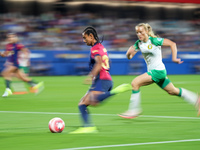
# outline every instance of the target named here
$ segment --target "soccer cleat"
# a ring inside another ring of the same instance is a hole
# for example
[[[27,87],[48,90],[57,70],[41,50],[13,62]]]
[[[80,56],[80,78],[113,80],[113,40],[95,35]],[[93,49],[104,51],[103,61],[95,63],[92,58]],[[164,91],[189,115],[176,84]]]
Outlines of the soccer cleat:
[[[37,93],[38,90],[37,89],[33,89],[33,87],[30,87],[29,92],[32,93]]]
[[[35,94],[38,94],[44,90],[44,82],[39,82],[39,83],[32,87],[32,91],[33,90]]]
[[[43,82],[39,82],[39,83],[33,86],[33,89],[37,89],[43,86],[45,84]]]
[[[142,112],[143,111],[127,111],[125,112],[117,115],[119,116],[126,119],[133,119],[140,116]]]
[[[132,90],[132,86],[129,84],[122,84],[118,86],[112,90],[111,91],[110,93],[112,94],[116,94],[124,92],[131,90]]]
[[[76,130],[69,133],[71,134],[78,134],[91,133],[98,133],[98,131],[96,127],[81,127]]]
[[[12,95],[12,93],[11,89],[7,88],[6,89],[3,95],[1,96],[3,97],[7,97],[11,95]]]

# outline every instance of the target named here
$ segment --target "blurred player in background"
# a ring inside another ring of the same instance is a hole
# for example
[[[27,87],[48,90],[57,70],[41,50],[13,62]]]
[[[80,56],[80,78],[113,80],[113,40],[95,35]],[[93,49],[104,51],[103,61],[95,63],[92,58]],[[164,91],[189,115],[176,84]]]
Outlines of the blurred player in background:
[[[12,90],[11,92],[10,84],[13,74],[23,81],[28,83],[33,89],[37,89],[39,93],[43,88],[43,82],[37,83],[32,80],[32,79],[27,77],[27,75],[20,70],[19,63],[18,58],[19,60],[19,53],[22,52],[28,59],[29,51],[25,46],[20,43],[19,44],[19,40],[16,34],[12,33],[11,33],[7,35],[8,44],[6,46],[6,50],[2,53],[0,53],[1,56],[3,57],[7,57],[6,63],[5,64],[5,68],[2,72],[2,76],[4,77],[6,86],[6,89],[2,97],[6,97],[10,95],[12,95]]]
[[[83,32],[82,34],[83,40],[87,45],[92,47],[90,53],[90,70],[91,70],[84,82],[86,84],[92,84],[88,92],[83,96],[78,105],[82,120],[83,120],[83,126],[72,132],[71,133],[71,134],[84,133],[92,133],[97,132],[97,128],[92,124],[91,123],[87,106],[92,105],[94,106],[102,102],[107,98],[113,95],[130,90],[131,90],[131,85],[129,84],[123,84],[119,86],[112,90],[111,91],[113,84],[112,79],[110,74],[109,71],[109,59],[107,51],[101,43],[99,39],[98,35],[96,31],[93,27],[87,27]]]
[[[172,54],[172,61],[175,63],[180,64],[184,62],[179,58],[177,58],[177,50],[176,43],[168,39],[158,37],[153,33],[152,28],[149,24],[141,23],[142,24],[138,24],[135,28],[138,39],[133,46],[131,46],[128,50],[126,54],[128,59],[131,59],[139,50],[141,51],[147,65],[147,70],[149,71],[133,79],[132,84],[132,92],[130,100],[129,109],[124,113],[118,115],[121,117],[130,119],[138,116],[142,113],[141,104],[141,96],[140,87],[143,86],[149,85],[153,83],[155,83],[159,86],[169,94],[178,96],[182,98],[186,101],[197,107],[198,112],[200,108],[199,104],[198,95],[194,93],[183,88],[176,88],[167,77],[167,74],[165,66],[162,61],[161,46],[168,46],[171,48]]]
[[[30,50],[29,52],[28,48],[26,52],[20,51],[19,54],[18,63],[19,61],[19,69],[28,76],[30,71]]]
[[[18,58],[19,65],[19,69],[28,77],[29,76],[30,60],[30,52],[28,48],[27,51],[23,52],[24,51],[19,51]],[[12,78],[12,82],[11,85],[13,94],[27,94],[28,92],[26,86],[25,86],[23,81],[20,80],[19,76],[16,75],[18,74],[14,74]],[[31,88],[30,87],[30,92],[35,93],[38,91],[36,90],[35,90]]]

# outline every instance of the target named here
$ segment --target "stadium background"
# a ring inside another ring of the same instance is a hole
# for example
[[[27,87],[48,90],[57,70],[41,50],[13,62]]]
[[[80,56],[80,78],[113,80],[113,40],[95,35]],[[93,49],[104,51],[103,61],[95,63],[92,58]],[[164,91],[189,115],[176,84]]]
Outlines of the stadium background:
[[[140,117],[128,120],[121,118],[116,115],[127,110],[131,92],[126,92],[110,98],[103,104],[98,107],[89,107],[92,120],[99,130],[99,134],[85,134],[73,135],[68,133],[77,129],[81,124],[78,108],[78,102],[88,89],[89,85],[82,84],[86,76],[74,76],[70,74],[80,75],[87,73],[87,57],[89,53],[89,47],[82,42],[81,33],[86,26],[91,25],[95,26],[101,35],[105,36],[104,44],[109,51],[111,59],[111,72],[114,83],[114,87],[124,83],[130,83],[137,75],[112,75],[117,73],[130,74],[138,74],[147,70],[139,53],[132,61],[125,60],[125,53],[127,49],[137,38],[134,32],[134,26],[140,22],[149,22],[153,28],[160,36],[171,39],[178,43],[179,55],[185,62],[179,66],[171,62],[170,55],[171,51],[167,48],[163,48],[163,54],[167,69],[169,74],[185,74],[183,75],[168,75],[169,78],[176,87],[182,87],[199,94],[200,77],[198,68],[199,64],[199,7],[198,0],[193,0],[194,4],[190,3],[184,3],[184,0],[176,0],[180,3],[161,3],[149,1],[144,2],[127,0],[105,1],[73,1],[37,0],[0,0],[0,49],[4,50],[6,32],[17,32],[20,36],[22,42],[30,48],[32,53],[31,58],[32,63],[31,72],[35,81],[44,81],[45,85],[45,89],[39,94],[30,93],[19,95],[14,95],[4,98],[0,98],[0,150],[73,150],[77,149],[124,150],[198,150],[200,146],[200,120],[194,107],[183,101],[178,97],[169,96],[165,91],[160,89],[156,84],[141,87],[143,113]],[[48,122],[55,117],[61,117],[65,122],[65,130],[60,134],[52,134],[48,128]],[[3,94],[5,87],[5,81],[1,76],[0,83],[1,94]],[[0,69],[3,69],[3,64],[6,59],[0,58]],[[18,91],[23,83],[15,82]],[[23,84],[28,90],[30,86]],[[63,76],[49,76],[51,75],[65,75]]]
[[[162,47],[163,55],[163,60],[166,65],[169,74],[200,74],[200,2],[197,0],[191,0],[189,4],[187,0],[163,0],[165,1],[157,0],[136,0],[98,1],[92,0],[88,1],[60,0],[2,0],[0,3],[0,49],[4,51],[5,43],[5,35],[9,32],[16,32],[20,37],[21,42],[27,46],[31,51],[31,75],[85,75],[88,71],[88,62],[89,48],[82,41],[81,33],[86,26],[94,26],[102,37],[104,35],[104,44],[108,51],[111,59],[111,75],[141,74],[146,71],[145,64],[140,52],[132,61],[126,59],[125,55],[127,48],[137,40],[134,29],[134,26],[141,22],[147,22],[152,26],[154,31],[160,36],[164,38],[168,38],[176,42],[178,47],[178,56],[184,60],[184,63],[180,65],[174,64],[171,60],[171,50],[167,47]],[[5,59],[0,59],[0,70],[2,70]]]

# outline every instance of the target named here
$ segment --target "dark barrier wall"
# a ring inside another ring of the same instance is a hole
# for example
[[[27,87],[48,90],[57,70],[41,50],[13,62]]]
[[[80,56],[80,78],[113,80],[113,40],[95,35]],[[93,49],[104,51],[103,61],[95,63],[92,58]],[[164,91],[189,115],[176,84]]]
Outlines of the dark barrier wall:
[[[33,50],[31,54],[31,75],[84,75],[88,73],[89,52],[83,51],[77,51],[79,52],[71,51],[35,51]],[[113,51],[108,53],[111,61],[110,64],[111,67],[110,72],[113,75],[121,75],[136,74],[140,74],[146,72],[146,65],[143,58],[141,52],[137,53],[135,57],[131,60],[127,60],[125,53],[127,52],[115,52]],[[176,64],[171,61],[171,55],[167,55],[163,56],[163,61],[166,66],[168,74],[200,74],[200,52],[181,52],[177,55],[185,62],[182,64]],[[0,69],[2,72],[4,61],[5,63],[5,58],[1,58],[0,63]]]

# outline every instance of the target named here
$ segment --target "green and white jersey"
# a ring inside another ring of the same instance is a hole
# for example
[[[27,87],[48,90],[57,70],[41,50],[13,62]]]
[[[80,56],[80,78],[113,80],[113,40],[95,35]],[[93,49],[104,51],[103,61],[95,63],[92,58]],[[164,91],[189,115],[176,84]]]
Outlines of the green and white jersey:
[[[134,46],[136,51],[141,51],[147,65],[147,70],[149,71],[154,69],[157,70],[164,70],[165,68],[165,66],[162,61],[161,45],[162,45],[164,40],[163,38],[159,38],[149,37],[148,41],[146,43],[142,41],[138,40],[135,42]]]

